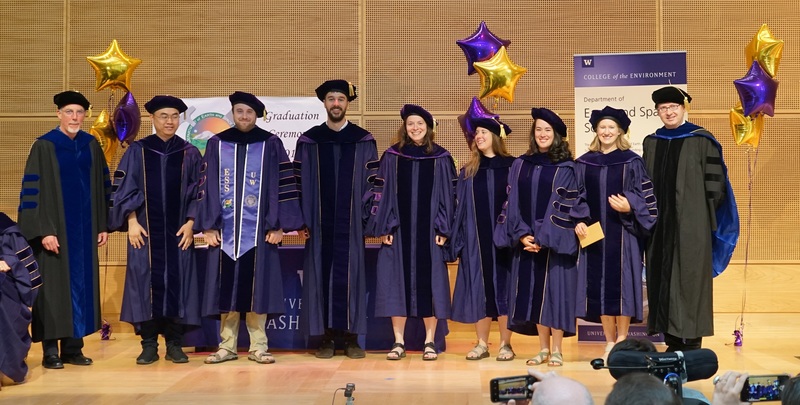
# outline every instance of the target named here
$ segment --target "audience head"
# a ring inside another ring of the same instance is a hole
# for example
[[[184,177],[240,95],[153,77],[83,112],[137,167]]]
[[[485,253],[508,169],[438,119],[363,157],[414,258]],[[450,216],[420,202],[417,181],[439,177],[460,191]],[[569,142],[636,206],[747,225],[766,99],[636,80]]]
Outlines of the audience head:
[[[611,392],[606,399],[605,405],[681,405],[682,401],[673,390],[665,385],[657,378],[644,372],[633,372],[622,377],[616,381]]]

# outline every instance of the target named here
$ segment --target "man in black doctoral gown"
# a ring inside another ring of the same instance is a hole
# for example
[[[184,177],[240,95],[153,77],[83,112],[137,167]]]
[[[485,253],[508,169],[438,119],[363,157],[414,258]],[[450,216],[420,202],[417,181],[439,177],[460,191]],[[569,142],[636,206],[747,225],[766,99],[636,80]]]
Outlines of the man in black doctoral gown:
[[[685,115],[691,98],[685,91],[669,85],[656,91],[651,95],[664,126],[643,140],[643,157],[654,187],[659,219],[652,232],[646,250],[646,266],[649,304],[648,333],[664,332],[669,351],[700,349],[703,336],[713,336],[713,300],[712,275],[721,273],[729,261],[737,240],[739,231],[736,207],[719,144],[709,131],[685,120]]]
[[[327,111],[327,121],[310,129],[298,139],[294,163],[301,193],[301,207],[306,228],[300,233],[306,238],[303,280],[303,300],[300,329],[308,336],[325,335],[316,353],[316,358],[331,358],[334,354],[334,337],[341,336],[345,341],[345,355],[351,358],[363,358],[366,354],[357,342],[358,334],[366,334],[366,284],[364,250],[364,228],[369,217],[369,203],[361,200],[369,190],[379,167],[375,140],[369,132],[345,119],[348,103],[357,98],[356,87],[344,80],[328,80],[316,89],[316,95],[324,104]]]
[[[32,247],[42,275],[43,283],[33,307],[32,336],[34,342],[43,342],[43,367],[60,370],[65,362],[75,365],[90,365],[93,361],[82,353],[83,337],[95,332],[101,328],[98,249],[107,243],[107,215],[110,190],[109,172],[101,147],[93,136],[80,129],[91,103],[76,91],[65,91],[54,96],[60,125],[37,139],[31,148],[23,175],[18,221],[20,229]],[[59,358],[59,340],[61,353]]]

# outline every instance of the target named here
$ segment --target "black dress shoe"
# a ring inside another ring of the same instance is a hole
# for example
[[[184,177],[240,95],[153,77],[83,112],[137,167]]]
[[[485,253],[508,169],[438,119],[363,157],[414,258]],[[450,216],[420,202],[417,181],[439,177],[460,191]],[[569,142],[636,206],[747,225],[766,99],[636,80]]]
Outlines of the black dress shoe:
[[[149,347],[144,347],[140,355],[136,358],[136,363],[140,365],[144,365],[151,364],[158,360],[159,356],[157,352],[157,347],[153,347],[147,346]]]
[[[173,362],[174,363],[188,363],[189,359],[187,355],[183,352],[182,348],[178,345],[168,345],[166,354],[165,359]]]
[[[316,358],[325,359],[329,359],[333,357],[335,353],[335,348],[333,340],[323,340],[316,352],[315,355]]]
[[[93,364],[93,360],[80,353],[73,355],[62,355],[61,359],[63,363],[68,363],[73,365],[86,366]]]
[[[58,355],[52,354],[50,355],[45,355],[42,361],[42,367],[49,369],[63,369],[64,367],[63,363]]]

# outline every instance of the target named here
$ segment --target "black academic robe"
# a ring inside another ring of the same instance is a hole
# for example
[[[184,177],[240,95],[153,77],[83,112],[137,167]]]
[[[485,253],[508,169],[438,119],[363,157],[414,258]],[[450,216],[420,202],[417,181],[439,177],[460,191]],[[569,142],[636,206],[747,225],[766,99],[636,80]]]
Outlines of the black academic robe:
[[[31,337],[28,331],[32,317],[29,307],[32,306],[42,281],[32,250],[15,223],[4,213],[0,212],[0,261],[4,261],[11,269],[7,272],[0,272],[0,373],[17,382],[23,382],[28,372],[28,367],[25,361],[31,345]]]
[[[35,342],[47,339],[78,338],[91,334],[100,329],[101,323],[97,242],[98,234],[107,231],[107,216],[110,187],[109,173],[102,150],[93,136],[80,130],[73,140],[56,128],[36,140],[27,160],[23,178],[18,222],[20,228],[32,247],[43,278],[43,285],[33,307],[32,335]],[[49,235],[56,235],[60,246],[58,255],[42,248],[41,239]]]
[[[435,244],[435,235],[451,238],[451,228],[455,207],[455,186],[456,176],[454,160],[448,151],[434,143],[431,153],[426,153],[423,146],[406,145],[400,149],[397,144],[386,150],[381,159],[371,198],[373,203],[366,233],[371,236],[393,235],[392,245],[382,244],[378,256],[375,301],[375,317],[396,316],[445,319],[449,319],[451,309],[449,276],[444,251],[450,247]]]
[[[378,167],[376,142],[370,133],[349,121],[339,132],[333,131],[324,123],[310,129],[298,139],[294,163],[300,194],[304,223],[310,235],[305,244],[303,274],[303,294],[300,324],[301,331],[308,336],[322,335],[327,328],[362,334],[367,332],[364,228],[369,212],[369,202],[362,199],[370,189]]]
[[[127,217],[132,212],[136,213],[137,220],[147,233],[142,248],[136,249],[128,242],[126,273],[120,320],[136,325],[142,322],[157,318],[169,318],[183,324],[200,325],[200,294],[193,245],[184,251],[178,246],[180,239],[176,234],[181,226],[197,215],[196,199],[201,155],[197,148],[179,137],[174,136],[165,142],[155,134],[130,144],[115,172],[109,219],[110,230],[127,231]]]
[[[269,314],[277,314],[285,312],[281,264],[277,245],[265,242],[267,231],[282,229],[286,232],[298,229],[302,223],[298,202],[293,167],[279,137],[258,127],[245,133],[234,127],[211,138],[208,142],[201,167],[200,188],[198,195],[198,213],[195,223],[195,230],[220,230],[222,242],[218,247],[209,247],[202,310],[203,316],[214,316],[230,312]]]
[[[649,312],[648,319],[648,333],[665,332],[677,337],[689,339],[713,335],[712,231],[717,227],[715,211],[725,197],[727,180],[719,148],[708,138],[690,133],[703,129],[688,122],[675,129],[660,128],[654,135],[647,136],[643,142],[643,157],[652,180],[657,201],[659,219],[648,242],[646,253],[646,268]]]

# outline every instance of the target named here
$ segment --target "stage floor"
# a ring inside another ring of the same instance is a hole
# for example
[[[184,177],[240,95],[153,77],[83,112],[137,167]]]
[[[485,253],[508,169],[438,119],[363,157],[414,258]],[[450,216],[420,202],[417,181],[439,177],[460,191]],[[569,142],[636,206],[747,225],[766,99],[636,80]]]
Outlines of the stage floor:
[[[355,383],[355,404],[407,405],[422,404],[489,404],[488,382],[491,378],[524,374],[527,369],[524,361],[538,351],[538,338],[516,335],[511,339],[518,359],[508,362],[495,361],[498,336],[495,323],[490,339],[492,357],[479,361],[468,361],[463,358],[475,341],[471,325],[451,323],[446,352],[441,354],[438,361],[422,361],[420,352],[409,352],[407,358],[400,361],[386,361],[384,352],[368,352],[366,359],[353,360],[339,354],[330,360],[317,359],[309,352],[274,352],[277,363],[264,366],[247,360],[246,353],[237,360],[215,365],[204,365],[205,353],[191,353],[189,364],[174,364],[163,359],[165,347],[162,340],[160,348],[161,361],[143,367],[135,364],[140,348],[138,337],[129,333],[114,333],[111,341],[101,341],[98,333],[86,338],[85,354],[95,360],[94,365],[87,367],[66,365],[64,370],[46,370],[41,367],[41,345],[35,344],[30,353],[31,374],[28,383],[14,386],[4,386],[0,392],[0,403],[19,404],[185,404],[208,403],[255,404],[346,404],[342,391],[333,392],[349,383]],[[716,336],[704,339],[703,346],[717,352],[721,371],[738,370],[758,374],[785,372],[794,375],[800,371],[800,326],[797,313],[763,314],[745,314],[744,347],[733,347],[733,332],[738,314],[725,313],[715,315]],[[564,340],[564,367],[537,366],[542,371],[554,371],[577,380],[588,386],[598,404],[602,404],[614,381],[606,370],[592,370],[589,361],[602,355],[603,343],[579,343],[573,338]],[[686,384],[710,396],[714,390],[710,379]]]

